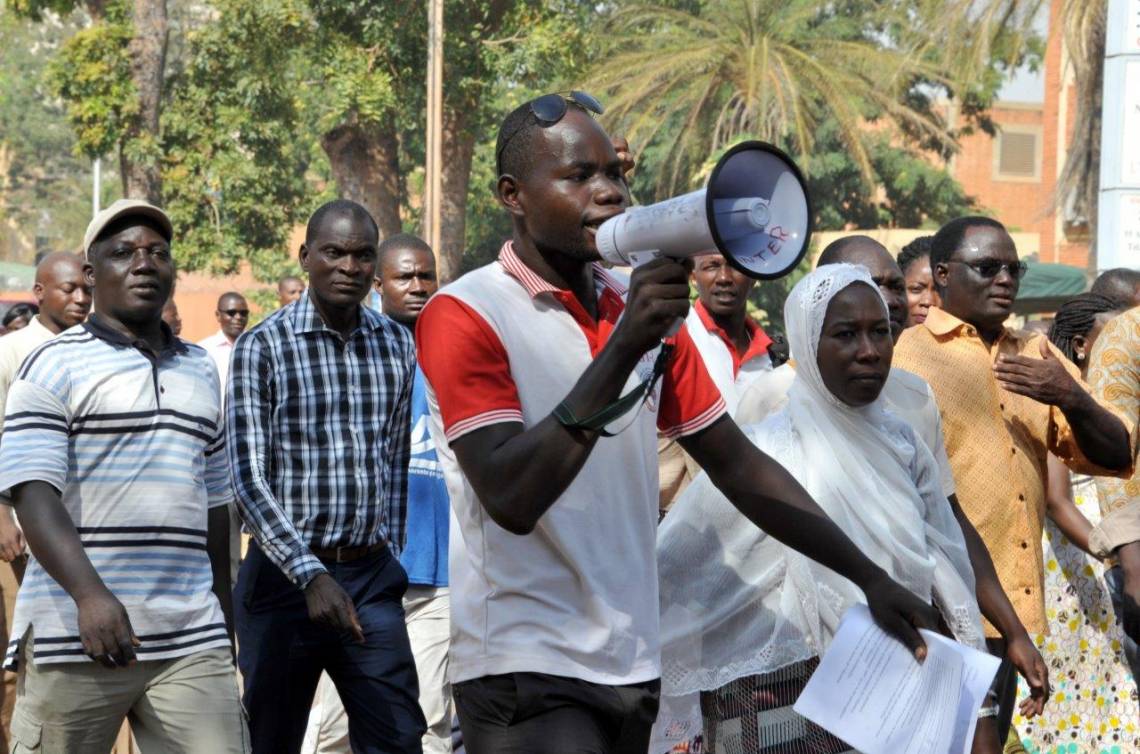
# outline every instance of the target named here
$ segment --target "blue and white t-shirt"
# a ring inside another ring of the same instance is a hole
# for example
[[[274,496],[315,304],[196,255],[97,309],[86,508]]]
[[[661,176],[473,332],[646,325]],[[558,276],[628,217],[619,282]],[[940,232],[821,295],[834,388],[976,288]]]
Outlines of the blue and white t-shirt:
[[[220,393],[216,369],[204,349],[178,341],[164,326],[168,344],[159,354],[105,326],[94,315],[88,323],[73,327],[29,354],[8,394],[4,432],[0,444],[0,492],[29,481],[45,481],[61,491],[63,505],[73,519],[88,557],[108,588],[124,606],[141,644],[136,650],[140,660],[166,659],[230,645],[221,609],[212,591],[212,571],[206,548],[208,508],[226,504],[232,497],[221,423]],[[17,599],[5,667],[15,669],[27,630],[33,628],[35,663],[89,662],[80,643],[75,602],[32,555]]]
[[[411,401],[411,452],[408,472],[407,541],[399,559],[407,572],[409,584],[439,587],[448,586],[448,535],[450,515],[449,499],[442,469],[430,431],[430,413],[425,390],[424,376],[417,366]]]

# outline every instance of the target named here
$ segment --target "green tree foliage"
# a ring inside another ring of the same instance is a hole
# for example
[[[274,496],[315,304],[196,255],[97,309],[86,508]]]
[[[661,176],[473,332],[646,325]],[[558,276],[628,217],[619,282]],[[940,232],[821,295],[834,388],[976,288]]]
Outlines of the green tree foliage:
[[[0,11],[0,47],[6,51],[0,58],[0,220],[8,229],[0,246],[0,258],[30,263],[37,239],[51,249],[76,248],[89,218],[90,198],[90,163],[75,153],[76,139],[60,101],[47,80],[48,65],[58,56],[62,43],[78,30],[71,16],[49,24],[32,23],[9,12]]]
[[[304,100],[297,94],[306,88],[307,67],[303,65],[304,41],[313,29],[312,19],[303,3],[292,0],[216,0],[217,20],[187,34],[186,68],[168,80],[169,99],[162,118],[164,192],[166,205],[179,232],[179,260],[184,269],[206,269],[215,273],[235,272],[242,261],[249,261],[256,277],[272,281],[295,264],[284,249],[290,230],[312,210],[321,194],[305,178],[311,158],[312,135],[306,128]]]
[[[65,43],[49,69],[49,79],[56,93],[65,102],[68,119],[76,135],[76,148],[89,159],[115,152],[123,141],[129,120],[137,114],[137,102],[130,73],[130,61],[126,50],[131,38],[131,26],[122,19],[117,18],[80,30]]]
[[[842,230],[846,228],[936,228],[950,219],[978,210],[975,201],[965,193],[960,184],[928,155],[894,144],[885,133],[871,134],[866,141],[875,190],[869,191],[863,175],[832,122],[825,122],[819,131],[807,178],[815,216],[815,229],[820,230]]]
[[[960,87],[938,47],[942,36],[927,22],[949,4],[926,0],[660,0],[660,5],[624,0],[598,5],[572,0],[447,0],[445,22],[445,254],[468,265],[493,257],[511,226],[494,199],[493,149],[498,121],[514,106],[537,94],[574,88],[589,89],[607,104],[606,126],[630,139],[639,157],[633,192],[643,201],[697,187],[717,153],[740,138],[765,138],[788,147],[808,171],[820,228],[931,225],[970,206],[970,201],[923,150],[952,151],[953,135],[931,107],[939,91],[954,93],[971,123],[978,123],[1007,66],[1024,62],[1031,47],[1014,34],[978,33],[955,48],[988,62],[972,87]],[[342,0],[170,0],[172,24],[160,129],[141,140],[128,137],[137,106],[130,71],[131,16],[126,0],[17,0],[9,5],[25,16],[47,18],[81,4],[94,21],[52,54],[51,80],[75,133],[66,146],[89,156],[123,153],[156,159],[162,171],[164,200],[179,228],[183,268],[228,272],[249,259],[257,276],[269,281],[293,263],[283,249],[288,231],[324,199],[351,192],[351,184],[383,186],[385,209],[406,230],[419,231],[424,162],[426,11],[422,4]],[[1030,0],[990,0],[1027,8]],[[370,184],[352,171],[373,171]]]
[[[817,0],[708,0],[684,9],[636,2],[618,3],[608,28],[605,61],[598,64],[590,81],[612,94],[607,122],[626,133],[632,142],[660,144],[663,152],[653,190],[657,197],[676,193],[706,156],[745,136],[776,142],[787,139],[805,162],[814,154],[815,134],[822,123],[830,120],[870,186],[872,170],[865,123],[874,117],[935,143],[949,143],[952,137],[936,114],[905,97],[915,79],[940,80],[940,70],[929,63],[919,46],[883,45],[883,22],[876,3],[858,2],[822,3]]]

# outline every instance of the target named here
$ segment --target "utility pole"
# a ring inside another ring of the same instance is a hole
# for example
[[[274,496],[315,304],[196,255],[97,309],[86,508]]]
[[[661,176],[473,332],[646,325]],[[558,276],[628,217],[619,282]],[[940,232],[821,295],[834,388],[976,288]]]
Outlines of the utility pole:
[[[1140,140],[1136,139],[1140,131],[1140,0],[1109,0],[1107,10],[1100,167],[1100,187],[1096,246],[1098,271],[1119,267],[1140,268]]]
[[[443,55],[443,0],[429,0],[429,34],[428,39],[426,153],[423,227],[425,239],[433,250],[438,268],[441,252],[442,152]]]
[[[93,162],[92,187],[92,217],[94,218],[101,210],[101,158],[95,158]]]

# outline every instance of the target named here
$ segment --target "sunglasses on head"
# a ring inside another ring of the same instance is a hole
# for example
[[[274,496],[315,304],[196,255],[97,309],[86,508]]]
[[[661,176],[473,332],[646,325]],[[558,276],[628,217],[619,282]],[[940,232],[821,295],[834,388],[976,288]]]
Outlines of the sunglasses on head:
[[[567,93],[552,93],[541,96],[529,102],[529,111],[536,119],[541,127],[549,127],[559,122],[565,115],[568,109],[568,103],[572,102],[597,115],[603,114],[605,108],[592,96],[582,91],[574,90]],[[510,142],[527,124],[525,122],[517,127],[504,138],[496,153],[496,165],[499,173],[502,174],[501,163],[501,155]]]
[[[947,262],[962,264],[969,267],[980,276],[986,279],[994,279],[1002,270],[1006,271],[1013,280],[1017,280],[1024,276],[1028,269],[1028,265],[1022,261],[1011,263],[991,259],[972,262],[951,259]]]

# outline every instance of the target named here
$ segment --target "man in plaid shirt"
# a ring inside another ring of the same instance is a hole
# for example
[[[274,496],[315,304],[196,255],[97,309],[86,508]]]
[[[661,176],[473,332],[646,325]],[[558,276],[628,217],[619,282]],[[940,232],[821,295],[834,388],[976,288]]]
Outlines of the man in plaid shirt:
[[[401,602],[408,580],[397,558],[404,539],[411,394],[416,361],[413,340],[402,326],[361,305],[372,284],[377,260],[378,229],[370,214],[356,203],[340,200],[323,205],[310,219],[299,259],[310,280],[307,293],[243,335],[234,346],[227,396],[227,444],[240,513],[254,537],[234,593],[240,664],[254,752],[298,751],[319,676],[327,670],[345,704],[353,752],[419,752],[425,722],[418,703],[418,684]]]

